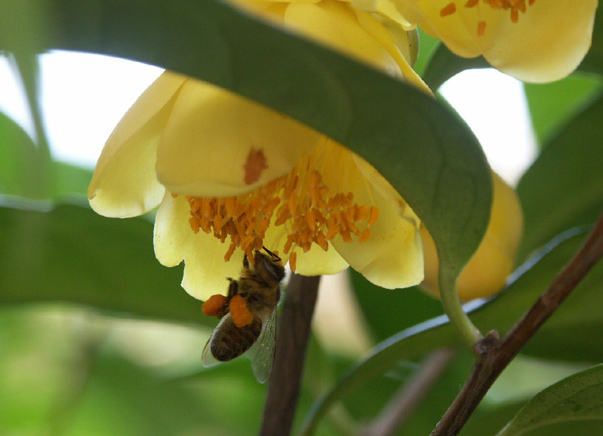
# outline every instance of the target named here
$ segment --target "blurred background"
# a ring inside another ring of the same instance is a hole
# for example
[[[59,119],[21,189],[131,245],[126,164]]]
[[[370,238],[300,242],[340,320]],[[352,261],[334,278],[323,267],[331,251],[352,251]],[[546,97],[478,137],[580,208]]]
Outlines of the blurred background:
[[[248,435],[258,433],[266,387],[255,382],[246,358],[205,371],[200,362],[201,351],[213,329],[213,320],[203,319],[199,304],[179,288],[182,268],[164,269],[152,257],[152,215],[129,223],[98,217],[90,231],[91,256],[68,265],[63,262],[72,248],[68,239],[46,242],[39,251],[50,250],[55,261],[28,280],[28,268],[20,262],[13,276],[3,279],[17,289],[43,282],[45,274],[71,288],[100,286],[94,308],[57,301],[10,304],[10,296],[0,308],[0,436],[85,435]],[[161,73],[160,69],[135,62],[89,54],[54,52],[40,56],[41,106],[52,157],[62,165],[62,187],[56,196],[76,205],[86,205],[85,193],[96,161],[111,130],[142,91]],[[514,185],[538,154],[538,146],[564,119],[568,119],[601,89],[599,81],[576,74],[559,85],[527,85],[490,69],[466,71],[446,82],[439,92],[470,126],[482,144],[492,167]],[[415,289],[391,291],[374,288],[355,272],[347,271],[342,275],[323,278],[310,346],[298,422],[316,398],[376,343],[403,329],[442,314],[441,304]],[[525,400],[549,384],[586,366],[580,363],[551,363],[532,357],[519,357],[487,396],[480,412],[490,420],[489,425],[501,427]],[[373,418],[397,389],[418,368],[418,362],[409,360],[351,395],[335,408],[317,434],[353,434],[352,425]],[[428,434],[465,379],[471,358],[461,353],[419,412],[408,424],[408,434]],[[32,139],[36,134],[22,85],[8,58],[0,57],[0,110]],[[571,97],[558,113],[531,112],[530,103],[554,94],[556,87]],[[140,309],[136,317],[103,302],[132,289],[129,295]],[[76,211],[66,206],[57,212],[56,228],[81,225]],[[436,43],[423,34],[418,70],[423,68]],[[35,225],[36,217],[24,209],[14,215],[2,215],[1,221],[18,220]],[[146,295],[166,299],[160,315],[144,305]],[[2,236],[12,242],[15,259],[30,257],[33,263],[37,253],[19,253],[19,240]],[[124,258],[105,262],[104,252],[124,249]],[[11,195],[1,197],[9,203],[19,200]],[[479,434],[469,424],[465,434]],[[106,270],[114,271],[113,278],[106,278]],[[38,238],[35,232],[21,237]],[[1,192],[12,194],[4,185]]]

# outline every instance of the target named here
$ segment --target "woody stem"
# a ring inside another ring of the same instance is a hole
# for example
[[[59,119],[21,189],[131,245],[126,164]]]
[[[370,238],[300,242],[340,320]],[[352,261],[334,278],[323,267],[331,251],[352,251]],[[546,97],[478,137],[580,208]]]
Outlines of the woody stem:
[[[286,436],[290,434],[300,390],[302,376],[306,350],[310,333],[310,328],[318,291],[320,276],[314,277],[309,277],[293,274],[286,291],[284,305],[281,315],[277,337],[276,352],[265,405],[260,436]]]

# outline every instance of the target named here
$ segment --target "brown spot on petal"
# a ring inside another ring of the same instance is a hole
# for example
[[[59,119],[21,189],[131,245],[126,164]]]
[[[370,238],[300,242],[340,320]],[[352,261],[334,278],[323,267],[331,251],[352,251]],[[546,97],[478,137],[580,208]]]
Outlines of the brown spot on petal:
[[[269,167],[266,165],[267,159],[262,149],[251,148],[249,154],[245,163],[243,167],[245,172],[244,180],[247,185],[249,185],[259,180],[260,177],[263,171]]]

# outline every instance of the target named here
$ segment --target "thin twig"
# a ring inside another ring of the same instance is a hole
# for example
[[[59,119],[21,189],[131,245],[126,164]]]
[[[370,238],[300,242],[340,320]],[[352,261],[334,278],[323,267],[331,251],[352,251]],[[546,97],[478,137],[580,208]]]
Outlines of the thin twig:
[[[290,434],[299,394],[304,361],[317,294],[320,277],[307,277],[294,274],[288,285],[277,338],[276,353],[266,400],[260,436],[286,436]]]
[[[409,417],[442,374],[446,370],[457,354],[453,349],[440,349],[431,353],[413,377],[395,394],[379,416],[375,419],[373,423],[364,430],[363,436],[388,436],[394,434],[403,424],[405,420]]]
[[[556,310],[588,272],[603,255],[603,215],[601,215],[594,229],[585,243],[574,257],[558,275],[548,289],[506,335],[501,341],[496,332],[490,332],[485,339],[476,344],[476,350],[481,356],[480,361],[475,364],[469,377],[463,388],[433,432],[431,436],[452,436],[457,435],[492,385],[504,369],[545,322]]]

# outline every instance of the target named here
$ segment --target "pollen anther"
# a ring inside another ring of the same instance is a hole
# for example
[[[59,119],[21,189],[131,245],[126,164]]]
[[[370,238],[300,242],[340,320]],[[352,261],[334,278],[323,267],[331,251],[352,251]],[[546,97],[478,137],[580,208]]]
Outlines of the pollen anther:
[[[320,172],[310,166],[308,162],[301,162],[291,172],[241,196],[222,198],[187,197],[190,208],[190,227],[196,233],[200,231],[210,234],[224,242],[229,238],[230,244],[224,258],[229,260],[238,246],[252,259],[254,251],[262,248],[267,231],[270,225],[285,227],[286,239],[284,246],[284,254],[290,254],[290,264],[294,270],[297,255],[292,250],[298,247],[304,252],[309,251],[314,243],[327,252],[331,240],[339,235],[345,243],[356,239],[362,243],[372,235],[369,229],[378,220],[379,212],[377,207],[355,203],[353,192],[332,192],[322,179]]]

